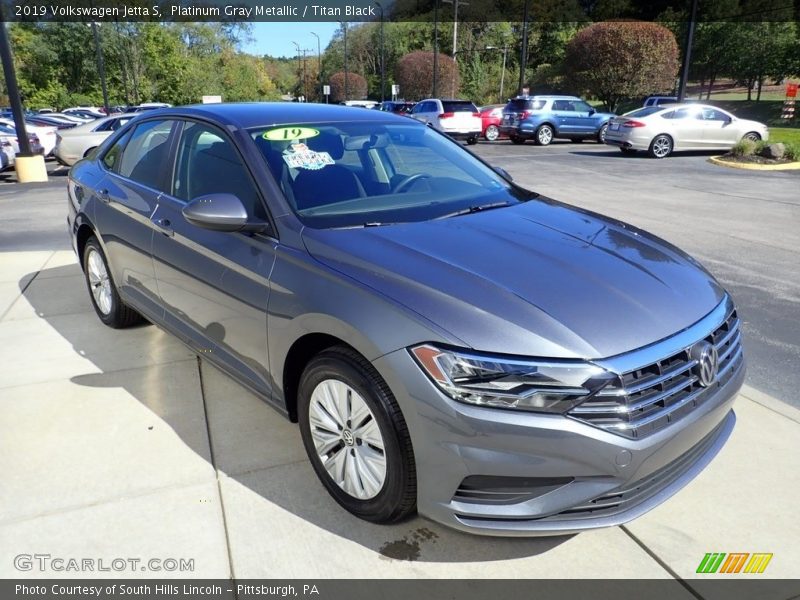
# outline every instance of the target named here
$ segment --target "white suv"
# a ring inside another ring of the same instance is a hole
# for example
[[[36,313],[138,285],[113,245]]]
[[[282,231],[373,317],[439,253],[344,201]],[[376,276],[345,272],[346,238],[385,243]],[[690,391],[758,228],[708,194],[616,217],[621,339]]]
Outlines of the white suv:
[[[478,139],[482,132],[482,121],[479,110],[470,100],[425,99],[417,103],[411,111],[410,116],[425,123],[429,123],[436,129],[456,139],[465,140],[471,145],[477,143]]]

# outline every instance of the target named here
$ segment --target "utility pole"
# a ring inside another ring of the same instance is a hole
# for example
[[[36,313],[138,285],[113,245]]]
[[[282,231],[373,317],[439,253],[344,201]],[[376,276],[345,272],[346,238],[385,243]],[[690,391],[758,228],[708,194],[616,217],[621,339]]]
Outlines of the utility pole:
[[[384,37],[384,10],[380,2],[373,2],[380,10],[380,62],[381,82],[380,86],[381,92],[380,91],[381,102],[385,101],[385,60]]]
[[[684,49],[684,53],[682,70],[678,92],[678,102],[683,102],[685,98],[686,88],[690,69],[693,40],[697,15],[698,0],[692,0],[691,15],[688,25],[688,29]]]
[[[94,41],[96,49],[97,63],[104,103],[104,107],[106,114],[110,114],[110,109],[107,88],[103,54],[98,24],[95,22],[91,22],[91,27],[93,31]]]
[[[29,140],[25,126],[24,116],[10,45],[5,21],[0,22],[0,55],[5,76],[7,91],[13,115],[20,151],[19,156],[28,157],[34,156],[31,149]]]
[[[527,62],[528,30],[528,24],[530,5],[530,0],[525,0],[524,8],[522,40],[520,62],[519,87],[520,93],[525,83],[526,70]]]
[[[507,58],[507,46],[504,42],[504,46],[500,48],[492,46],[486,46],[484,50],[501,50],[503,54],[502,66],[500,84],[500,102],[504,101],[504,77],[506,68]]]
[[[458,9],[460,5],[468,6],[470,3],[463,0],[440,0],[444,3],[449,4],[453,4],[454,10],[453,44],[453,48],[452,55],[454,58],[457,53],[457,45],[458,23]]]
[[[297,65],[298,85],[298,89],[301,93],[297,95],[302,95],[303,83],[301,79],[301,69],[300,46],[296,41],[291,42],[295,45],[297,54]]]
[[[322,60],[320,39],[319,35],[313,32],[310,33],[317,39],[317,44],[318,68],[318,90],[321,95],[322,93],[323,78],[322,71]]]

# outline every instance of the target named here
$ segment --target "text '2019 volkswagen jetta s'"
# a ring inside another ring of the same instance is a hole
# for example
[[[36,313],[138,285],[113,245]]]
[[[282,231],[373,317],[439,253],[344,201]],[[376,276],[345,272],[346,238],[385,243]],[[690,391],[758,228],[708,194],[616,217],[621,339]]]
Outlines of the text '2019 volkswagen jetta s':
[[[698,474],[726,441],[736,421],[731,406],[745,375],[738,320],[731,298],[698,263],[671,245],[629,225],[559,203],[519,187],[441,133],[401,116],[336,106],[284,104],[222,104],[153,111],[124,126],[70,172],[68,224],[98,317],[110,327],[123,327],[145,318],[175,335],[296,422],[311,462],[322,484],[342,507],[365,520],[390,523],[414,511],[459,530],[493,535],[537,535],[570,532],[626,522],[659,504]]]

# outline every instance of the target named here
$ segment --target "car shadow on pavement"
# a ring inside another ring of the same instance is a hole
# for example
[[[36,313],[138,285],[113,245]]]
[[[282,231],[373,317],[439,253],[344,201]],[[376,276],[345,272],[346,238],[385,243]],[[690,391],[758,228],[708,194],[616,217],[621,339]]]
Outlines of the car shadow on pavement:
[[[651,158],[645,151],[638,151],[634,153],[622,153],[619,149],[614,148],[607,150],[585,151],[571,151],[569,154],[584,156],[589,156],[598,157],[596,156],[633,160],[637,159],[652,160],[654,163],[659,161]],[[723,153],[719,151],[708,150],[706,151],[683,151],[677,152],[662,160],[675,160],[676,158],[703,157],[718,156]]]
[[[376,525],[353,517],[334,502],[318,480],[306,457],[298,427],[204,359],[198,360],[173,337],[148,324],[118,331],[104,326],[94,313],[78,265],[66,265],[42,270],[31,284],[31,273],[19,282],[23,296],[38,316],[57,332],[81,358],[90,360],[99,372],[87,372],[85,362],[66,375],[73,384],[91,388],[119,389],[143,404],[146,423],[166,424],[192,452],[216,468],[225,511],[225,521],[233,554],[261,546],[267,531],[273,547],[298,537],[335,536],[358,544],[379,558],[434,563],[452,563],[502,561],[545,554],[573,537],[506,538],[480,537],[452,530],[418,516],[390,525]],[[158,465],[142,464],[141,469],[158,468]],[[120,480],[130,475],[120,468]],[[91,440],[87,440],[87,451],[91,451]]]

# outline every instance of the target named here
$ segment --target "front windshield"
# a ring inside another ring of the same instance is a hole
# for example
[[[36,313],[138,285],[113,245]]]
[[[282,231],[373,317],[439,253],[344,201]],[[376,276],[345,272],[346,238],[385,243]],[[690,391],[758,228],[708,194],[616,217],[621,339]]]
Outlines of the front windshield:
[[[457,144],[428,127],[414,123],[337,122],[295,125],[252,129],[250,133],[295,212],[305,225],[316,228],[353,227],[420,221],[514,204],[529,199],[532,195],[516,188]]]

